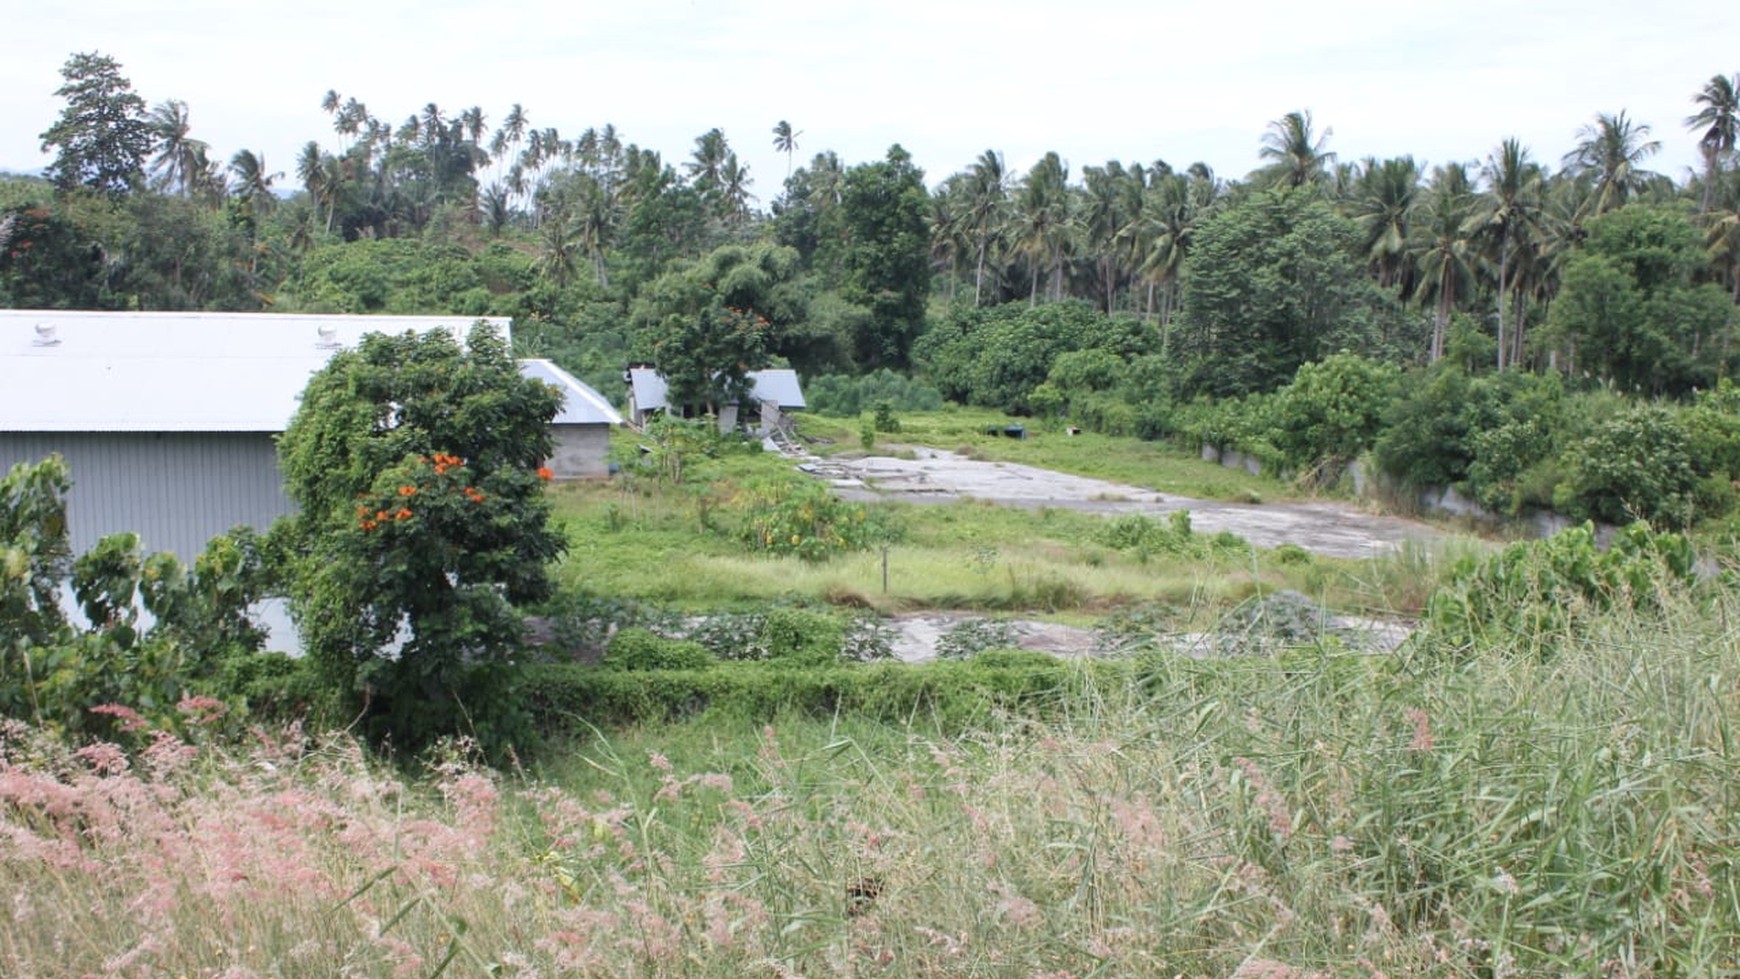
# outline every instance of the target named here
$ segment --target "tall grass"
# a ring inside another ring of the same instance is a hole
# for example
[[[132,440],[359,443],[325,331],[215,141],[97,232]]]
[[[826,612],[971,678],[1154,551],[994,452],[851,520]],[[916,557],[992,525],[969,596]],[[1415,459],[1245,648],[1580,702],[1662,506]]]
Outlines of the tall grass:
[[[1733,973],[1740,954],[1740,796],[1732,729],[1740,709],[1740,601],[1723,594],[1708,604],[1602,617],[1544,658],[1501,647],[1453,658],[1422,647],[1397,657],[1315,652],[1232,660],[1155,659],[1139,682],[1106,689],[1083,682],[1038,719],[1007,719],[967,737],[942,738],[919,716],[903,727],[814,718],[728,718],[604,735],[545,758],[532,774],[497,776],[449,751],[414,779],[372,763],[347,741],[280,735],[226,748],[162,737],[129,754],[102,744],[72,752],[10,721],[0,735],[0,971],[17,976],[513,975],[518,976],[1711,975]]]

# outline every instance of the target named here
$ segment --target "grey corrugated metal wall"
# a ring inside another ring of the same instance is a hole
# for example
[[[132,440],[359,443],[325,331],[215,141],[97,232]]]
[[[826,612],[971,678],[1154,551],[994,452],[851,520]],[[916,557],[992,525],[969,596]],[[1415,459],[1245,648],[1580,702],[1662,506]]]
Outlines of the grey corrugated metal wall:
[[[26,433],[0,433],[0,471],[20,462],[35,462],[57,451],[68,460],[74,485],[68,500],[68,521],[74,554],[84,552],[106,534],[130,530],[139,533],[144,551],[171,551],[187,563],[203,551],[210,538],[242,523],[264,531],[276,517],[293,512],[293,505],[283,493],[272,436],[265,433]]]

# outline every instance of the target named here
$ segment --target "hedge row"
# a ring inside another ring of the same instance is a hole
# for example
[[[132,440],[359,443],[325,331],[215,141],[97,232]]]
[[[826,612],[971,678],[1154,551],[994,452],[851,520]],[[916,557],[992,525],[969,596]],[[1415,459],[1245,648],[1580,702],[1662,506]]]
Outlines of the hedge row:
[[[707,715],[762,718],[795,711],[822,717],[842,714],[900,723],[921,720],[947,730],[963,730],[996,713],[1042,714],[1088,688],[1137,676],[1137,663],[1128,660],[1071,662],[1030,651],[983,652],[970,660],[914,664],[886,663],[799,667],[777,662],[729,662],[702,669],[620,671],[578,664],[543,664],[526,667],[520,678],[523,701],[544,733],[574,733],[585,726],[614,727]]]

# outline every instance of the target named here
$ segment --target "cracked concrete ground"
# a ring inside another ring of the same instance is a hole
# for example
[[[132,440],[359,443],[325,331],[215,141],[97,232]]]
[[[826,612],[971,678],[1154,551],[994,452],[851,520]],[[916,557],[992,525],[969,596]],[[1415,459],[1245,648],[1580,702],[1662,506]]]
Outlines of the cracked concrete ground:
[[[1055,507],[1109,514],[1163,515],[1176,510],[1190,510],[1193,528],[1203,533],[1233,532],[1259,547],[1271,548],[1290,543],[1317,554],[1343,558],[1368,558],[1391,552],[1407,540],[1430,541],[1442,535],[1425,523],[1366,512],[1350,504],[1331,502],[1246,504],[1195,499],[1113,482],[1051,471],[1021,464],[973,460],[949,451],[913,446],[910,459],[876,455],[859,458],[804,458],[799,468],[831,483],[842,497],[859,500],[891,499],[917,503],[942,503],[969,498],[1028,508]]]

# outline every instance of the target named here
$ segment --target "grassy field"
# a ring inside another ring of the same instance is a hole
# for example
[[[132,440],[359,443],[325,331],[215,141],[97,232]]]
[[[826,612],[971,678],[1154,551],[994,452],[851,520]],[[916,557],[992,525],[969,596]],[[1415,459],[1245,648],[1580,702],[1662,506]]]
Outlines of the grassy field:
[[[1732,974],[1740,957],[1740,783],[1733,778],[1734,724],[1740,713],[1740,606],[1726,593],[1707,603],[1595,619],[1545,659],[1510,648],[1378,658],[1324,651],[1226,661],[1158,660],[1134,684],[1081,690],[1032,716],[994,719],[966,737],[943,737],[920,715],[898,726],[829,718],[719,718],[600,734],[505,775],[471,765],[460,745],[433,756],[415,779],[381,766],[345,739],[262,734],[243,742],[145,737],[135,755],[102,744],[74,751],[11,722],[1,725],[0,963],[13,976],[1021,976],[1695,976]]]
[[[1218,610],[1265,589],[1293,588],[1345,610],[1407,615],[1417,610],[1444,567],[1471,545],[1457,543],[1366,561],[1325,559],[1300,552],[1260,552],[1217,545],[1201,534],[1195,547],[1170,549],[1115,546],[1108,518],[1057,508],[1030,511],[971,501],[940,505],[868,504],[876,521],[899,532],[887,551],[887,589],[883,588],[883,555],[880,546],[818,563],[752,552],[732,532],[742,519],[738,496],[757,481],[800,479],[789,461],[769,452],[691,461],[682,483],[674,485],[648,476],[556,487],[555,507],[571,544],[558,572],[565,589],[639,598],[691,610],[747,606],[778,600],[868,607],[885,613],[923,609],[968,609],[1091,616],[1131,604],[1159,602],[1189,610]],[[1084,472],[1098,460],[1101,474],[1179,493],[1219,485],[1233,495],[1255,493],[1256,478],[1197,460],[1171,456],[1151,444],[1127,439],[1081,448],[1059,436],[1053,449],[1046,440],[987,442],[1019,453],[1024,444],[1041,450],[1025,461],[1048,465],[1067,455]],[[949,425],[976,427],[987,413],[946,412],[914,419],[912,428],[928,427],[934,444],[946,444],[956,434]]]
[[[138,731],[119,744],[70,745],[11,719],[0,722],[0,974],[23,977],[726,977],[1315,977],[1706,976],[1740,971],[1740,781],[1733,778],[1740,696],[1740,595],[1720,582],[1630,580],[1619,612],[1568,601],[1551,636],[1502,633],[1474,647],[1428,637],[1391,654],[1358,654],[1332,641],[1277,653],[1202,659],[1148,651],[1114,672],[1046,661],[1064,679],[1015,714],[988,712],[965,733],[920,699],[877,722],[818,706],[812,715],[756,716],[702,704],[690,718],[598,731],[576,717],[567,737],[499,770],[483,767],[471,745],[453,741],[415,759],[381,760],[343,733],[247,729],[213,704],[190,704],[182,733]],[[1411,548],[1383,561],[1337,562],[1174,533],[1147,550],[1117,545],[1101,517],[970,504],[879,509],[875,519],[901,527],[883,594],[878,551],[818,563],[752,554],[733,533],[735,495],[762,480],[798,478],[775,456],[696,457],[677,486],[639,477],[553,490],[572,547],[560,573],[568,590],[658,600],[680,610],[765,606],[772,599],[899,608],[962,607],[1093,617],[1116,606],[1156,602],[1207,615],[1260,588],[1293,587],[1341,607],[1417,610],[1452,554]]]

